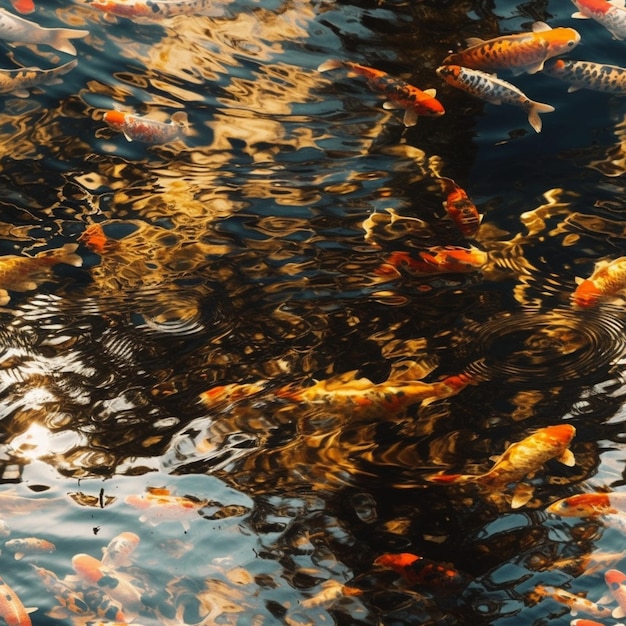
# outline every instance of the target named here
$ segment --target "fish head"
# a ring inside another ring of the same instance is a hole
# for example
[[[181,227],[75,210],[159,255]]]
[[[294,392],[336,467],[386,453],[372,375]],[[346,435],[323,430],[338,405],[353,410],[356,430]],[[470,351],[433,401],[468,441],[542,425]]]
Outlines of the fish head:
[[[613,512],[613,508],[610,503],[609,495],[605,493],[581,493],[554,502],[547,507],[546,512],[565,517],[584,517],[609,513]]]
[[[601,291],[594,281],[587,279],[581,282],[573,293],[572,298],[574,304],[580,307],[589,307],[596,304],[602,295]]]
[[[451,64],[446,64],[437,68],[436,71],[437,75],[442,79],[447,82],[454,85],[456,83],[461,72],[461,67],[457,65]]]
[[[576,433],[575,427],[570,424],[559,424],[546,427],[543,432],[545,438],[558,448],[565,447],[571,442]]]
[[[102,565],[101,561],[87,554],[80,553],[73,556],[71,562],[73,568],[79,577],[89,582],[94,583],[98,582],[103,576],[101,569]]]
[[[577,46],[581,40],[581,36],[576,29],[561,27],[539,33],[542,40],[547,44],[548,56],[551,57],[568,52]]]
[[[605,572],[605,579],[606,583],[610,590],[614,591],[620,588],[626,584],[626,574],[616,569],[610,569]]]
[[[606,0],[572,0],[583,15],[603,15],[612,7],[611,3]]]
[[[118,130],[124,127],[127,120],[127,115],[125,112],[113,109],[115,110],[109,110],[105,112],[103,118],[106,123],[113,128]]]

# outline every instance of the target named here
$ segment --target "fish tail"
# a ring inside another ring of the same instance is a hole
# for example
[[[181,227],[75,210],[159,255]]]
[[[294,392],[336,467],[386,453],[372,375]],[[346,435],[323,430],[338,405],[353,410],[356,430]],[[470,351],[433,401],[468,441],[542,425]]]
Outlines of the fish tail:
[[[529,101],[528,106],[528,120],[533,129],[538,133],[541,132],[542,126],[541,118],[539,116],[540,113],[547,113],[555,110],[553,106],[546,104],[533,101]]]
[[[46,44],[62,52],[75,56],[77,52],[75,47],[70,40],[73,39],[86,37],[90,32],[86,30],[54,28],[52,29],[46,30],[46,36],[45,40],[41,42]]]
[[[343,67],[343,62],[337,59],[329,59],[319,65],[317,69],[319,72],[323,72],[336,69]]]
[[[67,264],[76,267],[81,267],[83,263],[83,258],[74,252],[78,248],[78,244],[72,243],[68,243],[58,250],[55,259],[57,262]]]

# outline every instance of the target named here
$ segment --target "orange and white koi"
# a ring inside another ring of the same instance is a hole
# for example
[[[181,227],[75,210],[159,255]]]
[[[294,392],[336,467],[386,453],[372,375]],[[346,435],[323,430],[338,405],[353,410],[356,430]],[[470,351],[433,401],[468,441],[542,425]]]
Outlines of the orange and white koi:
[[[546,508],[546,512],[564,517],[591,517],[623,513],[626,513],[626,493],[622,492],[590,492],[586,493],[577,494],[555,501]]]
[[[552,28],[544,22],[535,22],[532,27],[532,32],[501,36],[486,41],[479,38],[471,38],[467,40],[468,48],[460,52],[452,54],[444,59],[443,65],[457,65],[468,68],[490,72],[496,72],[500,70],[510,70],[515,76],[524,72],[533,74],[541,70],[546,60],[550,58],[570,51],[580,42],[581,36],[576,30],[569,28]]]
[[[405,251],[397,251],[390,254],[385,261],[376,271],[377,275],[397,274],[396,268],[405,268],[414,273],[421,275],[476,272],[486,265],[488,258],[488,253],[473,246],[468,247],[452,246],[438,246],[417,252],[417,257]]]
[[[481,216],[476,207],[469,197],[465,190],[458,185],[454,180],[446,177],[437,177],[442,187],[443,192],[447,197],[444,206],[448,215],[461,233],[466,237],[470,238],[476,235],[480,226]]]
[[[457,591],[469,583],[469,578],[450,565],[445,564],[410,553],[401,553],[397,554],[387,553],[377,557],[374,561],[374,565],[391,569],[403,577],[406,582],[411,585],[423,585],[446,591]]]
[[[606,64],[587,61],[577,61],[562,59],[554,59],[547,63],[544,68],[545,73],[569,84],[568,93],[581,89],[586,89],[620,95],[626,95],[626,68]]]
[[[31,13],[35,11],[35,6],[33,0],[11,0],[12,6],[21,14],[27,14]]]
[[[113,129],[122,133],[128,141],[137,141],[150,144],[162,144],[182,138],[187,128],[187,115],[183,112],[179,111],[172,116],[171,121],[167,123],[117,110],[109,110],[104,113],[104,121]]]
[[[32,566],[41,579],[45,588],[49,592],[59,601],[60,605],[69,611],[76,614],[83,615],[89,614],[92,611],[85,601],[82,593],[76,591],[68,584],[60,580],[54,572],[40,567]]]
[[[5,543],[5,547],[9,552],[13,553],[16,560],[22,559],[25,555],[41,553],[53,553],[56,549],[55,545],[51,542],[42,538],[32,537],[26,537],[24,538],[18,538],[10,540]]]
[[[88,5],[96,8],[107,14],[132,19],[162,20],[181,15],[201,15],[212,10],[214,4],[213,0],[91,0]]]
[[[32,622],[28,614],[37,610],[36,607],[25,607],[16,593],[1,577],[0,580],[0,617],[6,626],[31,626]]]
[[[597,263],[591,276],[585,280],[577,279],[578,285],[573,294],[572,299],[575,305],[586,308],[595,305],[604,297],[615,296],[626,289],[626,257],[620,257],[611,261],[602,261]]]
[[[610,569],[605,572],[605,581],[611,594],[618,604],[618,606],[611,613],[613,618],[622,618],[626,616],[626,574],[616,569]]]
[[[438,117],[445,113],[444,107],[436,98],[436,89],[430,89],[422,90],[402,80],[393,77],[383,71],[351,62],[332,59],[320,64],[317,70],[321,72],[342,68],[347,69],[350,73],[364,77],[372,88],[385,94],[389,100],[382,106],[387,109],[401,108],[405,110],[403,122],[406,127],[414,126],[417,122],[419,116]]]
[[[612,35],[614,39],[622,40],[626,38],[626,11],[623,0],[572,0],[579,10],[571,15],[573,18],[582,19],[587,19],[591,18],[606,28]]]
[[[519,89],[513,85],[489,73],[456,65],[441,65],[435,72],[449,84],[485,101],[498,105],[504,103],[520,107],[527,113],[529,123],[536,133],[541,132],[542,124],[539,114],[554,111],[554,106],[534,101],[527,96]]]
[[[177,496],[172,494],[169,489],[161,488],[148,488],[146,493],[139,495],[130,495],[125,498],[125,502],[143,512],[139,520],[157,526],[160,522],[180,521],[185,531],[190,530],[189,520],[197,518],[201,509],[209,504],[209,500],[201,500],[186,496]]]
[[[60,82],[59,77],[66,74],[76,67],[78,62],[75,59],[62,65],[48,69],[43,69],[34,66],[15,69],[0,69],[0,93],[11,93],[18,97],[24,98],[29,96],[29,89],[40,86],[54,84]]]
[[[102,564],[115,569],[119,567],[128,566],[132,564],[132,556],[140,542],[140,538],[134,533],[126,531],[121,533],[112,539],[109,543],[103,550]]]
[[[571,424],[560,424],[539,429],[521,441],[511,444],[500,457],[489,471],[483,474],[475,475],[451,474],[437,474],[429,477],[429,481],[445,484],[471,482],[491,492],[497,492],[511,484],[517,483],[511,504],[512,508],[518,508],[528,502],[533,496],[533,486],[518,482],[533,474],[549,460],[555,459],[568,466],[575,466],[575,458],[569,446],[577,430]]]
[[[85,30],[58,28],[44,28],[33,22],[20,17],[0,8],[0,39],[13,43],[19,43],[45,45],[70,55],[76,55],[76,49],[70,40],[89,36],[89,31]]]
[[[588,599],[565,590],[551,586],[537,585],[531,595],[535,598],[543,598],[547,597],[567,606],[572,616],[582,613],[596,617],[604,618],[611,617],[611,611],[610,609]]]

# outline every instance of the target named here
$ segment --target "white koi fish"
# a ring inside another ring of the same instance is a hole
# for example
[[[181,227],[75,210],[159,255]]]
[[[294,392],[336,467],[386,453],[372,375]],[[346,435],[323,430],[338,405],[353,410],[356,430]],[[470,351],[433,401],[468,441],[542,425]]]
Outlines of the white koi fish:
[[[140,541],[139,537],[135,533],[129,532],[122,532],[111,540],[107,546],[103,550],[103,556],[101,560],[102,564],[113,569],[123,566],[128,566],[132,564],[132,555],[136,549]]]
[[[610,609],[588,599],[577,595],[564,589],[551,586],[537,585],[532,594],[535,598],[539,598],[548,597],[568,607],[572,616],[575,616],[580,613],[597,617],[604,618],[611,617],[611,611]]]
[[[128,141],[138,141],[151,144],[161,144],[180,139],[187,129],[187,115],[181,111],[174,114],[169,123],[167,123],[117,110],[110,110],[105,112],[103,119],[112,129],[123,133]]]
[[[553,59],[544,66],[544,72],[549,75],[569,84],[568,93],[581,89],[587,89],[620,95],[626,95],[626,68],[617,66],[587,61],[577,61],[561,59]]]
[[[573,18],[582,19],[587,19],[591,18],[606,28],[612,35],[614,39],[622,40],[626,38],[626,10],[624,6],[624,0],[572,0],[579,10],[571,15]]]
[[[10,44],[17,42],[22,43],[47,45],[66,54],[76,55],[76,49],[70,40],[87,36],[90,32],[85,30],[58,28],[44,28],[33,22],[20,17],[0,8],[0,38]]]
[[[78,61],[75,59],[63,65],[49,69],[43,69],[36,67],[28,67],[8,70],[0,69],[0,93],[11,93],[19,97],[25,98],[29,96],[28,89],[42,85],[48,85],[60,82],[59,77],[69,72],[76,67]]]

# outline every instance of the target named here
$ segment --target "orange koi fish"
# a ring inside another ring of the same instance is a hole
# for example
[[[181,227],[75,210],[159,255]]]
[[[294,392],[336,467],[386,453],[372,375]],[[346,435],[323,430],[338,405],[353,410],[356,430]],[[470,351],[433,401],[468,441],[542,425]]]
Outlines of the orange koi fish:
[[[520,107],[527,113],[529,123],[536,133],[541,132],[542,124],[539,114],[555,111],[553,106],[532,100],[516,87],[492,74],[458,65],[443,65],[435,71],[445,82],[474,96],[496,105],[504,103]]]
[[[548,597],[568,607],[572,616],[582,613],[596,617],[604,618],[611,617],[611,610],[585,598],[562,589],[551,586],[537,585],[534,590],[532,596],[541,598]]]
[[[611,613],[613,618],[622,618],[626,616],[626,574],[616,569],[610,569],[605,574],[605,581],[613,597],[619,605]]]
[[[352,74],[363,76],[371,87],[385,94],[389,100],[382,107],[388,109],[400,108],[405,110],[403,122],[406,127],[414,126],[417,122],[419,116],[439,117],[445,113],[443,106],[436,98],[436,89],[422,90],[404,81],[397,79],[382,71],[355,63],[331,59],[321,64],[317,70],[321,72],[342,68],[347,68]]]
[[[137,547],[140,541],[139,537],[135,533],[129,532],[122,532],[111,540],[107,546],[103,550],[102,564],[113,569],[124,566],[128,566],[132,564],[131,558]]]
[[[97,254],[102,254],[114,248],[118,245],[118,242],[112,239],[107,238],[101,225],[97,223],[94,223],[87,227],[83,233],[79,236],[78,240],[84,243],[84,245]]]
[[[40,553],[53,553],[56,549],[55,545],[51,542],[44,539],[33,537],[27,537],[25,538],[19,538],[7,541],[4,546],[9,552],[13,553],[16,560],[20,560],[26,555]]]
[[[602,623],[594,620],[586,619],[582,618],[584,619],[575,619],[570,621],[570,626],[606,626]]]
[[[394,554],[388,553],[377,557],[374,561],[374,565],[381,566],[392,570],[402,576],[405,581],[411,585],[422,585],[434,587],[440,590],[457,591],[469,583],[469,578],[448,564],[444,564],[409,553]]]
[[[572,14],[572,18],[583,19],[587,19],[591,18],[606,28],[612,35],[614,39],[621,40],[626,39],[626,11],[623,0],[572,0],[579,11]]]
[[[487,253],[473,246],[468,248],[456,246],[437,246],[417,253],[417,257],[413,256],[407,252],[401,251],[393,252],[382,266],[376,270],[377,274],[382,275],[390,273],[396,274],[395,268],[404,267],[416,274],[423,275],[453,273],[465,273],[479,271],[487,262],[489,257]]]
[[[617,295],[626,288],[626,257],[620,257],[609,262],[603,261],[597,263],[591,276],[586,280],[577,279],[578,285],[572,296],[574,304],[581,307],[589,307],[595,305],[604,297]]]
[[[564,517],[593,517],[603,515],[626,513],[626,493],[621,492],[617,493],[595,492],[577,494],[561,499],[550,504],[546,509],[546,512]]]
[[[32,622],[28,614],[38,609],[36,607],[32,608],[25,608],[15,591],[0,577],[0,617],[6,626],[31,626]]]
[[[190,530],[189,519],[196,519],[201,509],[209,504],[209,500],[200,500],[186,496],[177,496],[172,494],[169,489],[149,487],[146,493],[139,495],[130,495],[125,498],[125,502],[144,512],[139,520],[155,526],[162,522],[175,521],[180,521],[185,531]]]
[[[458,229],[464,236],[469,238],[474,236],[477,232],[479,228],[481,220],[481,216],[465,190],[460,187],[454,180],[446,177],[438,177],[443,191],[447,196],[444,206],[448,215],[452,220]]]
[[[541,70],[546,60],[550,58],[571,51],[580,41],[580,35],[576,30],[569,28],[552,28],[543,22],[535,22],[532,27],[532,32],[501,36],[486,41],[479,38],[471,38],[467,40],[468,48],[460,52],[452,54],[444,59],[443,65],[458,65],[467,68],[489,72],[496,72],[500,70],[510,70],[515,76],[525,72],[532,74]]]
[[[33,0],[11,0],[12,6],[21,14],[27,14],[31,13],[35,11],[35,6]]]
[[[173,115],[169,123],[162,122],[145,117],[132,114],[117,110],[109,110],[104,113],[104,121],[114,130],[121,132],[128,141],[137,141],[150,144],[162,144],[182,138],[187,128],[187,115],[180,111]]]
[[[70,55],[76,55],[76,49],[70,40],[85,37],[90,33],[86,30],[80,30],[60,28],[44,28],[33,22],[10,13],[4,9],[0,9],[0,39],[12,43],[43,44]]]
[[[584,61],[578,61],[559,59],[553,59],[544,68],[544,73],[563,81],[569,84],[568,92],[573,92],[580,89],[587,89],[620,95],[626,95],[626,68],[613,65]]]
[[[102,11],[106,14],[132,19],[145,18],[152,20],[166,19],[180,15],[200,15],[213,8],[214,0],[91,0],[89,5]]]
[[[49,279],[51,275],[51,268],[58,264],[66,264],[76,267],[82,266],[82,258],[74,253],[78,244],[66,244],[61,249],[44,251],[32,257],[12,255],[0,256],[0,301],[8,302],[9,298],[8,291],[23,292],[36,289],[39,283]]]
[[[488,472],[479,475],[439,474],[429,477],[429,481],[445,484],[467,482],[472,482],[484,489],[496,493],[513,483],[517,483],[523,479],[533,474],[549,460],[555,459],[568,466],[575,466],[575,458],[568,446],[577,432],[571,424],[560,424],[539,429],[521,441],[511,444]],[[516,485],[511,504],[512,508],[518,508],[524,505],[533,497],[533,486],[522,483]]]
[[[76,591],[66,583],[58,579],[57,575],[51,571],[40,567],[32,566],[42,580],[44,587],[59,601],[60,605],[69,611],[76,614],[83,615],[90,613],[91,610],[85,601],[82,593]]]

